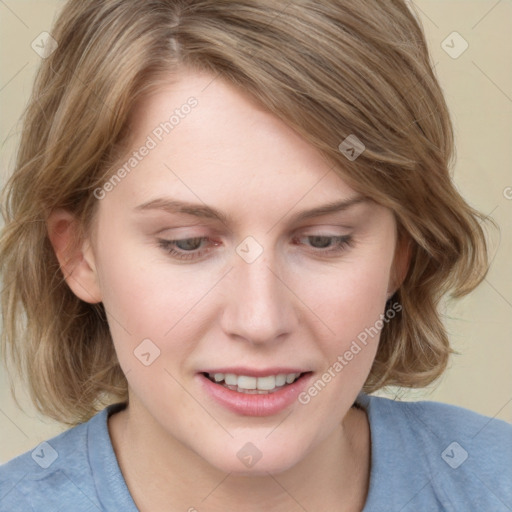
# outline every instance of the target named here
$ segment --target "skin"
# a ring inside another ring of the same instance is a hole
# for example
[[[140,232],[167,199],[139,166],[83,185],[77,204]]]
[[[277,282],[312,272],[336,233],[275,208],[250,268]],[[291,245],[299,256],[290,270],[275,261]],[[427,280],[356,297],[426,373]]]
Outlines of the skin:
[[[124,477],[139,510],[146,511],[305,510],[362,510],[368,490],[370,466],[370,432],[366,412],[350,408],[367,377],[377,350],[377,336],[306,406],[296,401],[284,411],[268,417],[248,417],[224,409],[203,392],[196,375],[200,368],[243,365],[253,368],[280,366],[307,368],[320,377],[367,327],[373,326],[385,309],[386,300],[399,284],[395,276],[403,274],[405,263],[396,248],[396,223],[391,211],[369,200],[339,212],[298,221],[292,219],[297,212],[359,195],[334,172],[324,158],[294,131],[253,102],[250,97],[218,78],[188,70],[181,73],[179,81],[144,100],[134,114],[131,149],[140,148],[154,129],[191,96],[198,98],[198,105],[145,158],[100,201],[93,233],[74,251],[67,246],[75,225],[72,216],[64,210],[55,210],[48,221],[49,235],[69,285],[76,295],[88,302],[104,302],[118,359],[129,383],[129,406],[109,419],[109,433]],[[135,211],[137,206],[162,196],[212,206],[233,218],[229,223],[159,210]],[[208,237],[194,254],[204,251],[198,259],[178,260],[159,245],[159,239],[187,239]],[[252,236],[264,251],[253,263],[246,263],[235,250],[247,236]],[[147,337],[160,349],[160,355],[147,367],[134,356],[134,350]],[[244,467],[236,453],[249,441],[261,451],[263,457],[251,468]],[[336,239],[328,239],[327,250],[313,236],[352,236],[352,243],[335,252]]]

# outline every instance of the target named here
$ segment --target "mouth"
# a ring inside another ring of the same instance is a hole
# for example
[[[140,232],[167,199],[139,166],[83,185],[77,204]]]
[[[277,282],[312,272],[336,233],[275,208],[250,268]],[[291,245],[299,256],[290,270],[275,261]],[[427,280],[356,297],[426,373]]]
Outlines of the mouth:
[[[307,387],[313,377],[313,371],[303,371],[299,368],[281,367],[268,368],[264,370],[258,370],[246,367],[231,368],[224,368],[206,369],[197,373],[198,382],[204,394],[222,407],[238,415],[263,417],[275,415],[296,404],[298,395]]]
[[[265,395],[274,393],[283,389],[293,384],[312,372],[301,372],[279,373],[263,376],[255,376],[231,373],[211,372],[201,372],[202,375],[215,384],[239,393]]]
[[[238,415],[247,416],[273,416],[296,404],[297,396],[309,385],[313,377],[313,371],[304,371],[305,368],[276,366],[272,368],[258,369],[240,366],[239,367],[209,368],[204,368],[196,374],[200,388],[208,397],[222,407]]]

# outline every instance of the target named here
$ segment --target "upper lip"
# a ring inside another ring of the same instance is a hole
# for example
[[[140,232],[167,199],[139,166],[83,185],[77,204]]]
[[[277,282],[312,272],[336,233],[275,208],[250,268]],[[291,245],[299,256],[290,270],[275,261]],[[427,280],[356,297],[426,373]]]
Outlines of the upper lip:
[[[199,373],[207,373],[212,375],[218,373],[240,375],[258,377],[264,377],[272,375],[299,373],[305,373],[309,371],[301,368],[279,367],[274,367],[262,369],[258,369],[245,367],[220,367],[222,368],[208,369],[201,370]]]

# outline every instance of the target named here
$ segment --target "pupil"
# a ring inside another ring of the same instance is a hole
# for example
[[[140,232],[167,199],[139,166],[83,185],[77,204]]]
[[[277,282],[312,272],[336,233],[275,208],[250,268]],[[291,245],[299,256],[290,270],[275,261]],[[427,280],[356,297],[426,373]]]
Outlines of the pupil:
[[[316,245],[317,247],[324,248],[329,246],[331,241],[330,237],[322,236],[312,236],[313,245]],[[317,242],[320,241],[320,243],[314,243]],[[322,243],[322,241],[324,242],[326,243]]]
[[[176,245],[181,249],[186,251],[189,250],[194,250],[196,249],[200,246],[202,238],[190,238],[192,239],[180,240],[176,241]],[[180,247],[180,245],[184,245],[186,247]]]

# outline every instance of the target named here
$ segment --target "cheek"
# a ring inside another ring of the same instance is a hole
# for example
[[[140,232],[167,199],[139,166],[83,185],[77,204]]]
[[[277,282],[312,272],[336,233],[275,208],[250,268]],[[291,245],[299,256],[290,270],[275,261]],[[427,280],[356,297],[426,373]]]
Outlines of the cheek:
[[[157,247],[150,246],[148,242],[139,240],[124,225],[114,223],[106,226],[98,239],[98,244],[101,249],[98,259],[98,271],[104,305],[126,330],[145,336],[153,335],[161,337],[171,328],[176,318],[181,316],[186,312],[186,308],[197,294],[197,279],[192,273],[173,268],[166,260],[165,252]]]
[[[344,344],[356,337],[367,328],[373,326],[380,317],[385,307],[391,262],[391,255],[386,255],[386,251],[375,251],[370,254],[358,257],[357,261],[347,261],[345,265],[340,265],[337,271],[321,280],[321,286],[315,286],[315,293],[319,299],[319,308],[314,310],[334,332],[335,338]],[[380,253],[382,257],[375,256]]]
[[[328,430],[335,427],[340,418],[351,405],[352,398],[360,391],[371,369],[378,347],[386,301],[389,273],[392,257],[386,255],[386,250],[374,251],[366,257],[360,254],[357,261],[347,261],[346,266],[341,266],[330,276],[323,276],[321,280],[316,282],[313,293],[319,298],[318,308],[313,308],[322,323],[315,334],[316,344],[323,354],[323,367],[317,372],[317,377],[299,398],[299,402],[314,411],[317,416],[325,416],[324,428]]]
[[[186,333],[187,323],[182,321],[195,302],[200,291],[194,278],[172,271],[160,262],[149,261],[147,247],[138,247],[119,238],[111,238],[107,250],[103,250],[98,261],[98,269],[102,292],[102,301],[106,310],[110,329],[121,365],[126,372],[134,366],[139,367],[139,363],[136,359],[139,345],[148,348],[143,353],[150,352],[151,357],[171,351],[174,357],[178,356],[184,349],[190,350],[190,344]],[[154,368],[161,363],[162,358],[155,358]]]

